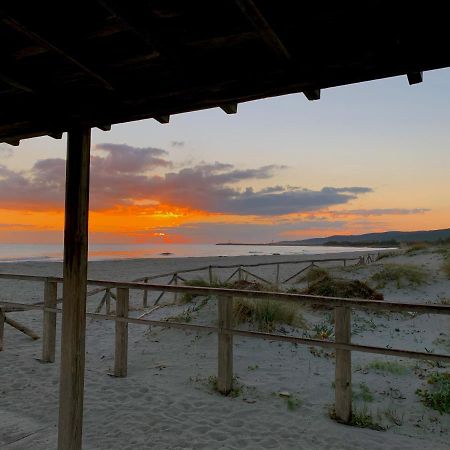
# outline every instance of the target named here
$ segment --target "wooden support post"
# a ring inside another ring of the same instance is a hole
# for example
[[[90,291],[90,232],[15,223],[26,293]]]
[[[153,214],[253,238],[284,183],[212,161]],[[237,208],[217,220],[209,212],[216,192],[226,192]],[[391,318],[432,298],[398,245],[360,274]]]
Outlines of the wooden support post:
[[[148,291],[146,290],[144,290],[143,297],[143,308],[147,308],[148,304]],[[145,278],[144,281],[144,283],[148,283],[148,278]]]
[[[352,373],[351,364],[351,350],[336,349],[335,384],[335,404],[336,420],[349,424],[352,416],[352,386],[351,377]],[[349,344],[351,341],[351,308],[346,306],[341,307],[335,307],[335,342]]]
[[[208,269],[209,277],[209,285],[211,286],[213,282],[213,275],[212,266],[210,265]]]
[[[242,281],[242,268],[243,267],[239,266],[238,271],[238,280],[241,281]]]
[[[27,335],[33,339],[33,340],[37,340],[41,337],[40,336],[34,332],[34,331],[22,324],[10,318],[5,316],[3,321],[19,331]]]
[[[119,377],[127,377],[128,334],[128,322],[116,322],[115,327],[115,355],[114,376]],[[128,317],[129,305],[129,289],[125,288],[117,288],[116,315],[118,317]]]
[[[344,267],[346,267],[346,259],[344,259],[343,262]]]
[[[43,336],[42,359],[43,362],[48,362],[53,363],[55,360],[56,334],[56,319],[57,313],[55,312],[44,311],[43,318]],[[52,281],[46,281],[44,291],[44,308],[51,308],[55,309],[57,306],[57,283]]]
[[[178,284],[178,274],[176,273],[174,273],[174,285],[177,286]],[[174,301],[177,302],[178,300],[178,294],[176,291],[174,294]]]
[[[4,327],[5,317],[5,315],[2,308],[0,308],[0,351],[4,350],[3,349]]]
[[[228,297],[218,296],[218,368],[217,389],[223,394],[228,395],[232,388],[233,368],[233,338],[232,334],[224,333],[224,329],[232,329],[233,301],[233,297]]]
[[[107,289],[106,294],[105,306],[105,310],[107,315],[110,315],[111,311],[111,296],[110,289]]]
[[[279,280],[280,268],[280,264],[277,264],[276,267],[276,280],[275,284],[277,289],[279,289]]]
[[[67,148],[65,210],[64,254],[63,272],[64,276],[63,289],[63,302],[61,344],[58,444],[58,450],[80,450],[82,443],[85,349],[87,260],[88,240],[89,178],[90,154],[90,129],[83,127],[69,129]]]

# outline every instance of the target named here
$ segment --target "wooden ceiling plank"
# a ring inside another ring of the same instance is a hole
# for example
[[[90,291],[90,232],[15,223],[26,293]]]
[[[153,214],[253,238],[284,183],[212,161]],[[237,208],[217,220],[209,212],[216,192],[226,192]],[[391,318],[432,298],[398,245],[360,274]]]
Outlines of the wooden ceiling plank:
[[[253,25],[259,33],[261,37],[270,48],[280,57],[285,60],[291,60],[291,55],[290,53],[280,38],[270,25],[269,23],[259,9],[252,0],[234,0],[242,12]]]
[[[113,86],[104,78],[86,65],[77,58],[71,55],[69,51],[60,47],[52,43],[37,33],[29,29],[14,18],[0,11],[0,21],[9,27],[15,30],[35,43],[42,47],[44,47],[60,56],[79,68],[86,74],[97,81],[105,88],[110,91],[114,90]]]

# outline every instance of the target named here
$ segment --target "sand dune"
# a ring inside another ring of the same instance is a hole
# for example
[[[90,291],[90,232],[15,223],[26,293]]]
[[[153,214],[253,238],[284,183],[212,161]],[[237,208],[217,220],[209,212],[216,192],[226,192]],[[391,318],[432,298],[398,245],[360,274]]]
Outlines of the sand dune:
[[[120,380],[107,375],[113,364],[114,342],[114,323],[88,319],[87,338],[84,449],[290,449],[450,449],[449,439],[450,418],[422,404],[414,390],[424,386],[426,376],[433,371],[446,371],[424,362],[353,353],[354,407],[360,411],[365,409],[386,431],[340,425],[329,418],[328,410],[334,401],[334,359],[325,353],[311,352],[309,347],[235,337],[234,365],[239,395],[234,398],[222,396],[215,392],[208,377],[216,375],[217,357],[216,335],[130,325],[128,377]],[[58,404],[59,348],[59,317],[57,343],[57,363],[43,364],[39,362],[41,343],[30,339],[9,327],[5,328],[5,350],[0,353],[0,450],[28,449],[39,450],[56,448]],[[353,341],[423,351],[427,348],[444,354],[450,350],[449,319],[445,317],[392,315],[357,312],[354,316]],[[416,302],[426,300],[434,302],[450,297],[450,282],[440,270],[443,255],[426,250],[415,254],[382,259],[379,263],[358,269],[333,268],[332,273],[340,277],[368,279],[386,263],[416,264],[427,274],[426,282],[418,286],[389,284],[381,289],[387,299]],[[91,278],[131,280],[139,277],[184,268],[225,262],[223,258],[189,258],[185,259],[111,261],[91,263],[89,270]],[[1,280],[1,300],[32,302],[42,298],[43,290],[40,284]],[[60,263],[37,263],[0,264],[0,272],[60,275]],[[311,333],[314,326],[326,320],[326,313],[304,309],[303,314],[309,325],[308,331],[283,326],[282,332],[296,334]],[[192,314],[192,322],[213,324],[216,319],[216,303],[212,299],[204,308]],[[41,326],[41,314],[37,312],[11,314],[38,331]],[[226,258],[226,263],[283,260],[287,257],[252,257]],[[373,361],[397,361],[397,374],[374,368]],[[155,310],[157,318],[177,315],[190,305]],[[361,399],[365,385],[373,397],[371,401]],[[142,294],[132,296],[132,304],[138,307]],[[89,301],[89,309],[93,310],[101,297]],[[268,267],[254,272],[269,277]],[[288,392],[290,397],[280,396],[279,392]]]

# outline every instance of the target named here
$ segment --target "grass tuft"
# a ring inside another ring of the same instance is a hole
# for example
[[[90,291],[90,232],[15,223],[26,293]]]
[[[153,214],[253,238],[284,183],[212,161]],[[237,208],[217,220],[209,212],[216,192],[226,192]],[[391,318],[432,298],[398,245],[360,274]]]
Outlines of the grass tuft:
[[[299,311],[297,306],[273,300],[253,300],[236,298],[233,303],[233,316],[235,323],[242,323],[247,322],[255,324],[260,331],[273,331],[278,324],[291,325],[295,327],[307,328],[306,323],[302,315]]]
[[[381,372],[385,372],[397,375],[403,375],[408,373],[408,367],[396,361],[373,360],[364,368],[373,370]]]
[[[362,382],[363,383],[360,383],[358,387],[358,391],[353,391],[352,394],[352,398],[355,400],[361,400],[365,402],[372,402],[374,399],[373,393],[370,390],[366,383]]]
[[[337,279],[327,275],[327,276],[311,284],[308,288],[303,291],[303,293],[312,295],[333,297],[354,298],[359,298],[375,300],[383,300],[383,295],[372,288],[365,283],[358,280],[351,280]]]
[[[375,421],[371,413],[369,413],[365,405],[362,409],[353,409],[352,416],[350,421],[348,425],[357,427],[362,428],[367,428],[372,429],[378,431],[385,431],[385,428]],[[334,406],[329,410],[330,419],[337,420]]]
[[[450,412],[450,372],[442,373],[434,372],[428,377],[427,381],[430,386],[430,389],[417,389],[416,393],[421,399],[424,404],[429,407],[440,412],[442,414]]]
[[[446,276],[450,279],[450,259],[446,259],[443,263],[442,265],[442,269]]]
[[[428,277],[426,272],[419,267],[412,265],[386,264],[382,266],[380,271],[372,276],[372,280],[377,283],[377,288],[384,288],[388,282],[395,282],[398,289],[406,285],[421,285],[426,281]]]

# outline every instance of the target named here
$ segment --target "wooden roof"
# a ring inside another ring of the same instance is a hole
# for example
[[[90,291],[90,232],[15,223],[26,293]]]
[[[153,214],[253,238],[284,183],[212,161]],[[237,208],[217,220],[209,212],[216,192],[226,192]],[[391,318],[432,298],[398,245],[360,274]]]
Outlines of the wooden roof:
[[[77,124],[105,128],[112,124],[152,117],[165,123],[172,114],[220,106],[228,113],[235,112],[236,103],[301,91],[310,99],[318,99],[323,88],[405,74],[411,83],[421,81],[421,71],[450,66],[450,53],[447,47],[447,17],[443,3],[435,1],[423,2],[417,7],[409,1],[328,1],[306,2],[287,0],[70,0],[46,1],[2,0],[0,8],[0,142],[17,144],[20,139],[41,135],[60,136],[62,132]]]

